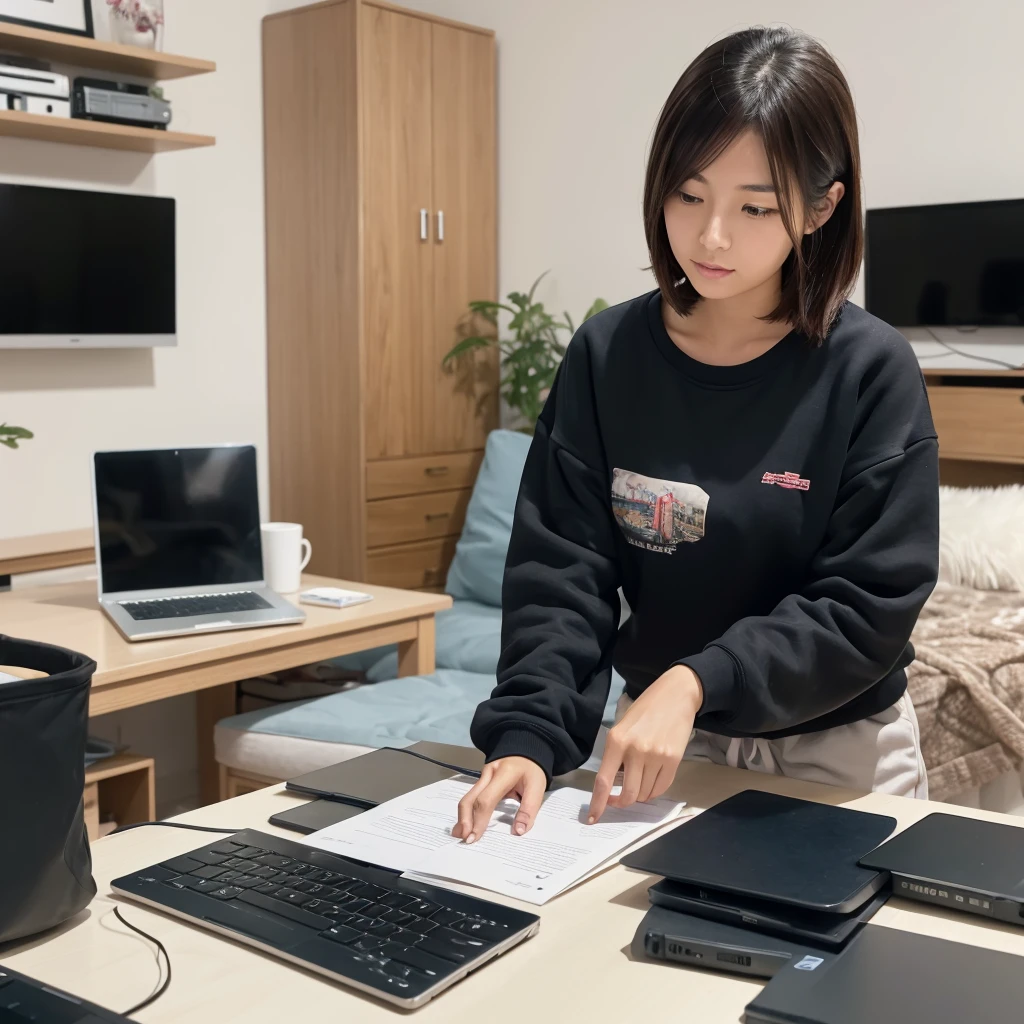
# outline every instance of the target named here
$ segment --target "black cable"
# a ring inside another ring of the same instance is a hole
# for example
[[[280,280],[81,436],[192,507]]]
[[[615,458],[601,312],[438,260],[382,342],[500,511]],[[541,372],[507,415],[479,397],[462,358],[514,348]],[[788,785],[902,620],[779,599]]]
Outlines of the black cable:
[[[949,351],[966,359],[979,361],[989,363],[1006,369],[1015,371],[1022,368],[1000,360],[963,351],[956,348],[945,341],[939,338],[935,331],[929,328],[925,328],[935,341]]]
[[[172,975],[171,962],[166,948],[160,940],[127,921],[120,912],[120,908],[115,906],[114,915],[127,927],[155,945],[163,955],[167,968],[167,974],[166,978],[149,997],[123,1012],[123,1016],[130,1016],[136,1012],[152,1004],[166,992],[171,982]]]
[[[445,762],[408,748],[401,748],[390,746],[385,746],[379,749],[390,750],[405,753],[436,765],[459,773],[474,778],[480,778],[481,772]]]
[[[123,825],[114,830],[109,834],[114,835],[136,828],[146,826],[156,826],[173,827],[190,830],[229,834],[240,832],[245,829],[215,828],[168,821],[146,821]]]

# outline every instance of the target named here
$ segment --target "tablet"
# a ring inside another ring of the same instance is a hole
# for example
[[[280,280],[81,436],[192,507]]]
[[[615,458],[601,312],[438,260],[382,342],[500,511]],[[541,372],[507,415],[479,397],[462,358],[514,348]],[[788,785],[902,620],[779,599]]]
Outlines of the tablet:
[[[687,820],[621,860],[624,866],[705,888],[726,891],[819,911],[850,914],[873,896],[888,882],[888,873],[860,866],[858,860],[889,836],[897,824],[894,818],[752,790],[742,792]]]

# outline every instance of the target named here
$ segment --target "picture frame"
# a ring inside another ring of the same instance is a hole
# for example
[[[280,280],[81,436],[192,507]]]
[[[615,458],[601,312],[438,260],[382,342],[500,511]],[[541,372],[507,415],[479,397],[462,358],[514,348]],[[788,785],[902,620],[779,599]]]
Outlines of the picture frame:
[[[91,0],[0,0],[0,21],[35,28],[94,38],[94,30]]]

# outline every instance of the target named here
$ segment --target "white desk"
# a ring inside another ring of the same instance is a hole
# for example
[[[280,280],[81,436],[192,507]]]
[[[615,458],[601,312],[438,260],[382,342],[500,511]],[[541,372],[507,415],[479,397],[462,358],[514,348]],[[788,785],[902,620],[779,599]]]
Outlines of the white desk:
[[[330,1024],[397,1021],[401,1011],[164,915],[108,896],[110,879],[216,840],[214,835],[153,826],[102,839],[93,848],[99,894],[87,913],[55,934],[0,954],[0,962],[115,1010],[124,1010],[149,994],[158,979],[153,947],[128,931],[111,914],[118,902],[126,918],[164,941],[173,963],[173,980],[167,993],[137,1016],[138,1021],[183,1024],[279,1024],[290,1021]],[[633,961],[628,951],[632,936],[647,908],[646,890],[653,878],[616,867],[538,909],[543,921],[538,935],[453,987],[415,1014],[421,1024],[543,1024],[557,1022],[687,1021],[696,1024],[736,1024],[760,982],[677,966]],[[685,764],[672,792],[701,809],[745,788],[758,788],[890,814],[904,827],[935,810],[1022,825],[1022,820],[966,808],[849,792],[713,766]],[[894,899],[877,914],[873,922],[1024,955],[1024,930]],[[266,824],[269,815],[300,802],[275,787],[193,811],[179,820],[226,827],[251,827],[296,838]]]

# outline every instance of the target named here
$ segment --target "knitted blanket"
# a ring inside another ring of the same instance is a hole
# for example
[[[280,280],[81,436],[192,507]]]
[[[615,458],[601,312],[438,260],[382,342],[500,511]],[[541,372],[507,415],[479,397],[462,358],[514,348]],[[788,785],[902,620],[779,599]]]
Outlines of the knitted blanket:
[[[917,657],[908,669],[909,689],[920,723],[923,753],[928,772],[930,798],[941,801],[1019,769],[1024,758],[1024,593],[980,590],[940,583],[924,608],[912,638]]]

